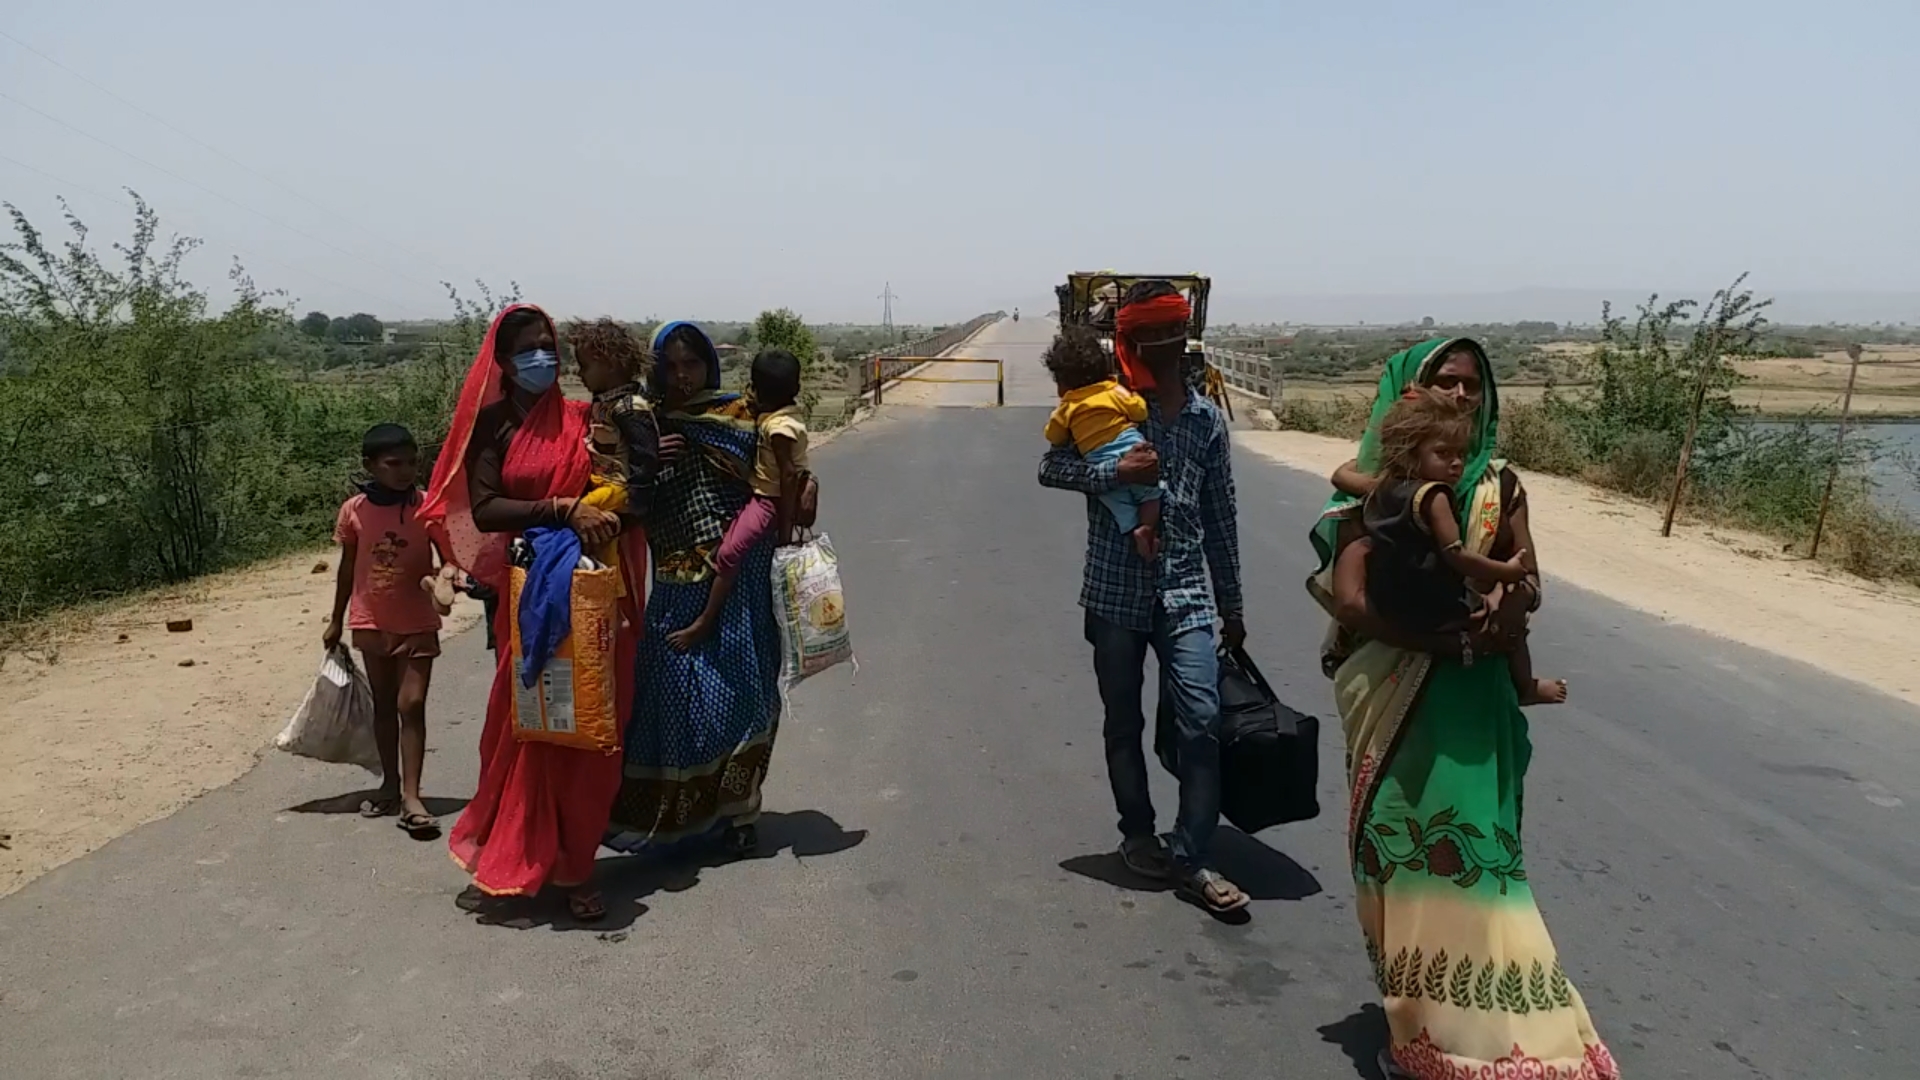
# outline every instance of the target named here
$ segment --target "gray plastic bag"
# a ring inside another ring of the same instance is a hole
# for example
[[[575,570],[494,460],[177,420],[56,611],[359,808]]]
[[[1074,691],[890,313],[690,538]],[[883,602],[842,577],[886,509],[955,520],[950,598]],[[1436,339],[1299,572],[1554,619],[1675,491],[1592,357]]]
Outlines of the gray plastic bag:
[[[337,645],[326,654],[316,679],[283,731],[276,737],[275,745],[283,751],[325,762],[357,765],[378,775],[382,772],[374,729],[374,710],[369,683],[346,647]]]

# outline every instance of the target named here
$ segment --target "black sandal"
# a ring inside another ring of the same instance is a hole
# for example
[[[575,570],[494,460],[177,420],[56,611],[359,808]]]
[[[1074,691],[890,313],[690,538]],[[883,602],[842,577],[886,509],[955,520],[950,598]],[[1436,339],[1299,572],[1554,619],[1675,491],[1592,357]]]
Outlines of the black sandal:
[[[594,923],[606,918],[607,912],[603,897],[597,889],[584,893],[570,892],[567,897],[567,903],[570,913],[575,920],[584,923]]]
[[[727,851],[737,857],[747,857],[755,853],[758,848],[757,827],[751,824],[728,827],[726,831],[724,841]]]
[[[1377,1063],[1384,1080],[1413,1080],[1412,1075],[1399,1067],[1390,1049],[1383,1049],[1379,1052]]]
[[[397,827],[417,840],[429,840],[438,836],[441,830],[437,819],[428,814],[420,813],[403,813],[396,823]]]

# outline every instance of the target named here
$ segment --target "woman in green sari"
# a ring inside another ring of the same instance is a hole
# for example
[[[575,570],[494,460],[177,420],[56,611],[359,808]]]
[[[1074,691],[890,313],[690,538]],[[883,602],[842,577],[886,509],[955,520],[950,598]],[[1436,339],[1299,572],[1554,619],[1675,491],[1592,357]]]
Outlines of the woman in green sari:
[[[1505,657],[1541,599],[1537,565],[1528,554],[1529,577],[1472,633],[1415,635],[1383,622],[1368,607],[1364,588],[1369,543],[1360,524],[1359,499],[1336,494],[1313,531],[1322,566],[1307,588],[1336,620],[1322,660],[1332,676],[1345,736],[1350,790],[1349,838],[1359,917],[1389,1023],[1392,1046],[1381,1055],[1387,1076],[1434,1080],[1522,1077],[1540,1080],[1617,1080],[1620,1073],[1562,968],[1531,893],[1522,852],[1522,789],[1532,748]],[[1468,339],[1434,339],[1389,359],[1358,458],[1342,472],[1368,474],[1378,462],[1377,427],[1386,410],[1414,384],[1436,387],[1476,409],[1475,435],[1455,497],[1467,549],[1499,560],[1535,548],[1528,526],[1525,495],[1516,475],[1493,452],[1498,420],[1497,393],[1483,348]]]

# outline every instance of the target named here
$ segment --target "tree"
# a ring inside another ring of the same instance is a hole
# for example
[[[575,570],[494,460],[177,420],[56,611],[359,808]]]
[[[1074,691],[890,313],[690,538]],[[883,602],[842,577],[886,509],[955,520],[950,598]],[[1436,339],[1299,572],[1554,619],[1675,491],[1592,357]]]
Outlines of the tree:
[[[336,343],[344,343],[348,338],[347,320],[342,317],[333,317],[328,324],[327,339]]]
[[[801,361],[803,371],[801,403],[809,414],[820,398],[820,383],[827,375],[819,361],[820,351],[814,334],[799,315],[785,308],[762,312],[753,323],[753,339],[758,349],[782,349],[789,352]]]
[[[356,313],[345,320],[347,340],[361,342],[379,343],[383,339],[384,327],[380,320],[370,314]]]
[[[301,332],[308,337],[318,340],[322,340],[326,338],[331,320],[324,312],[316,311],[311,311],[303,317],[298,325]]]

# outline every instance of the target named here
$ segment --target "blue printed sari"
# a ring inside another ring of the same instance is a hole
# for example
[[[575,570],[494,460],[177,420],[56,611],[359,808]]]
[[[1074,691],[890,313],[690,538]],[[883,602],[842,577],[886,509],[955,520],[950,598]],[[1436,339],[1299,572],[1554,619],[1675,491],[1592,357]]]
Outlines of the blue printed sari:
[[[708,387],[677,408],[660,413],[660,433],[684,436],[687,450],[660,474],[647,529],[655,576],[636,662],[634,714],[626,733],[624,776],[607,835],[607,846],[626,852],[658,851],[756,821],[780,713],[780,643],[771,590],[772,538],[749,551],[713,636],[684,654],[668,645],[666,635],[689,625],[704,609],[714,578],[713,561],[726,528],[747,504],[756,445],[753,417],[741,395],[720,392],[720,362],[709,340],[689,323],[669,323],[654,336],[656,353],[674,331],[690,327],[709,363]]]

